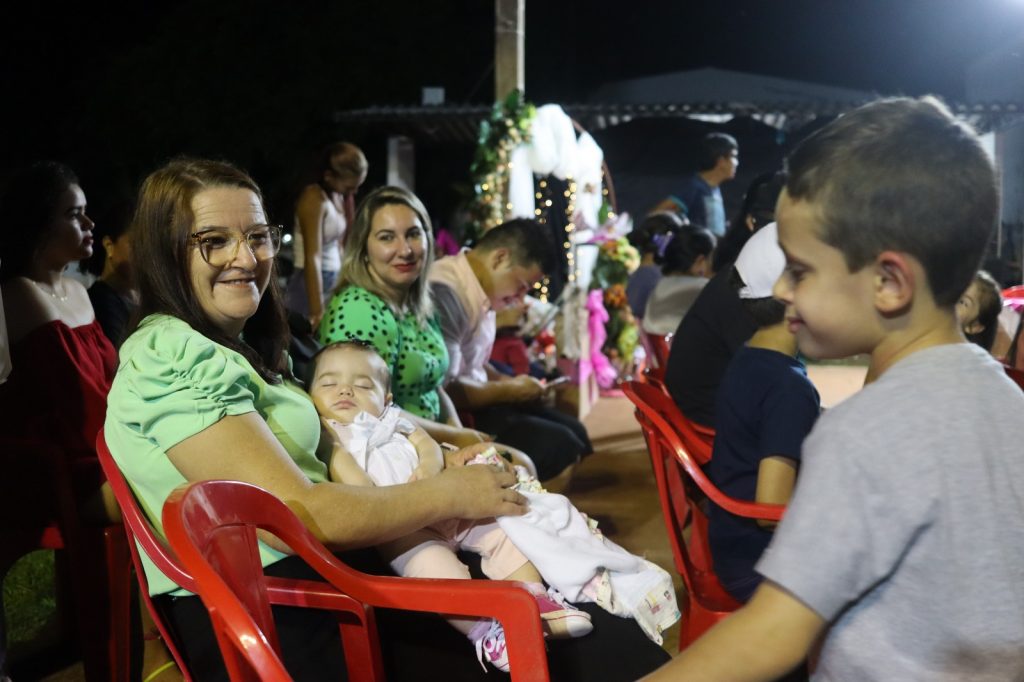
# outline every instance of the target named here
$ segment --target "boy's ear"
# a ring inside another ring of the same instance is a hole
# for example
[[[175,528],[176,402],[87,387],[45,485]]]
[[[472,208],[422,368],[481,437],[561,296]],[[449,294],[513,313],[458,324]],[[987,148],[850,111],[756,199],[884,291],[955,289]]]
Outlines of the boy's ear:
[[[510,253],[508,249],[504,247],[498,247],[491,251],[488,256],[488,263],[492,271],[497,271],[503,266],[507,264],[510,258]]]
[[[875,307],[885,316],[897,315],[907,310],[913,301],[917,286],[916,275],[910,259],[907,254],[894,251],[884,251],[877,256],[874,263],[875,275]]]
[[[393,396],[391,392],[389,391],[386,395],[385,400],[385,404],[391,404],[393,401]]]

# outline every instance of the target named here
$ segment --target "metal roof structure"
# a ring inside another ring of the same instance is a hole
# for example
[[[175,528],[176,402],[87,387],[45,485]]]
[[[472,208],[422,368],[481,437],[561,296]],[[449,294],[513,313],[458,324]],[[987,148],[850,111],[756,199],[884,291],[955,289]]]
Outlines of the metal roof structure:
[[[562,103],[563,109],[586,129],[593,132],[638,119],[651,118],[686,118],[722,123],[737,117],[748,117],[783,131],[796,130],[818,118],[835,116],[882,96],[874,93],[764,76],[708,68],[647,77],[610,83],[598,89],[587,103]],[[334,122],[347,127],[361,126],[409,136],[423,144],[469,144],[476,141],[480,123],[492,113],[488,105],[434,105],[430,106],[377,106],[336,112]],[[999,129],[1024,118],[1024,102],[947,103],[957,116],[984,132]]]
[[[827,102],[810,103],[804,106],[733,103],[669,103],[655,104],[562,104],[563,109],[587,130],[596,131],[642,118],[687,118],[719,122],[745,116],[779,129],[788,131],[797,129],[817,118],[835,116],[854,108],[859,104]],[[441,105],[437,106],[377,106],[336,112],[333,118],[336,124],[347,126],[357,125],[375,128],[387,128],[391,134],[403,134],[428,144],[468,144],[476,141],[481,121],[490,116],[491,107],[483,105]],[[1024,105],[1017,103],[962,104],[947,103],[957,116],[983,132],[1000,129],[1012,121],[1024,119]]]

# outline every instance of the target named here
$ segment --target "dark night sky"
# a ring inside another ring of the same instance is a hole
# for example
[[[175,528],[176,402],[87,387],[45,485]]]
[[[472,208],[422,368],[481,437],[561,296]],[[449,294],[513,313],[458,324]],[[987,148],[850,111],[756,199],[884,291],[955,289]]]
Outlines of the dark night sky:
[[[731,0],[716,2],[592,2],[576,1],[528,4],[528,78],[544,96],[556,96],[561,82],[576,82],[584,91],[608,80],[706,66],[753,72],[883,92],[914,94],[933,92],[958,100],[964,96],[963,73],[972,60],[1024,33],[1024,3],[1019,0]],[[561,77],[540,84],[543,60],[575,52],[561,68]],[[575,33],[559,28],[581,14],[589,14],[587,25]]]
[[[281,177],[299,156],[330,136],[329,112],[371,104],[417,104],[421,85],[444,85],[449,102],[487,102],[492,95],[493,3],[489,0],[363,0],[346,2],[263,0],[167,0],[163,2],[79,3],[65,9],[41,2],[21,5],[22,18],[0,25],[0,75],[6,119],[0,141],[0,170],[36,157],[58,157],[70,162],[89,180],[127,188],[156,163],[176,153],[212,154],[237,160],[262,177]],[[1024,0],[720,0],[690,1],[530,0],[527,5],[527,94],[535,103],[584,101],[591,90],[610,80],[709,66],[780,76],[888,93],[937,93],[956,100],[964,97],[964,71],[974,59],[1024,33]]]

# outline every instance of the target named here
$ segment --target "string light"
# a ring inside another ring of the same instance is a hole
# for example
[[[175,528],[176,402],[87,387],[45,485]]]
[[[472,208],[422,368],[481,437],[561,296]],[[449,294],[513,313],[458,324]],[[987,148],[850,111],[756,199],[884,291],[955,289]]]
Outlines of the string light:
[[[567,200],[565,212],[567,221],[565,226],[566,238],[566,244],[569,244],[566,255],[568,274],[567,278],[569,282],[574,282],[578,279],[579,273],[577,261],[575,257],[575,252],[576,246],[572,238],[576,228],[574,221],[577,184],[571,176],[566,178],[567,182],[567,188],[563,193]]]

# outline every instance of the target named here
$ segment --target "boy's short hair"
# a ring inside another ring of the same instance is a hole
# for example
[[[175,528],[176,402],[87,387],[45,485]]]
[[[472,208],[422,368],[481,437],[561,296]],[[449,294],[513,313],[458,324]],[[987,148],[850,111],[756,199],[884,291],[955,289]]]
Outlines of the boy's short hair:
[[[910,254],[922,263],[936,305],[952,306],[972,280],[994,229],[998,213],[998,194],[994,169],[974,130],[957,120],[943,103],[931,96],[918,99],[898,98],[879,100],[846,114],[804,140],[787,159],[789,198],[816,203],[822,212],[821,240],[841,251],[851,272],[864,267],[883,251],[891,249]]]
[[[500,248],[508,248],[515,264],[525,267],[537,265],[545,275],[555,272],[560,254],[551,236],[549,228],[532,219],[516,218],[501,224],[488,231],[478,240],[473,248],[488,252]]]
[[[365,340],[356,338],[351,338],[345,340],[334,342],[324,346],[317,351],[310,360],[306,377],[304,377],[307,390],[311,388],[316,375],[320,360],[327,352],[338,349],[352,349],[374,354],[383,359],[373,344]],[[391,376],[391,371],[386,361],[383,361],[383,366],[379,378],[385,389],[390,390]]]
[[[978,301],[978,313],[977,322],[983,326],[982,331],[975,333],[964,333],[967,340],[980,346],[986,350],[991,351],[997,332],[999,316],[1002,310],[1003,304],[999,285],[993,277],[985,270],[978,270],[973,279],[973,283],[977,283]]]
[[[719,158],[726,156],[739,149],[736,139],[730,135],[723,133],[708,133],[700,142],[698,171],[706,171],[715,167]]]

